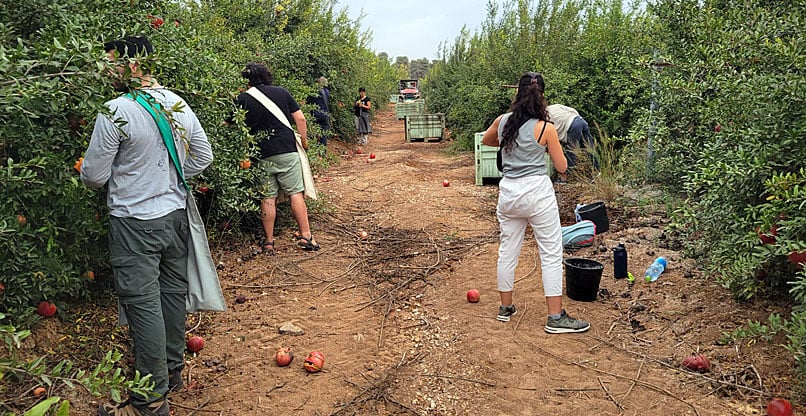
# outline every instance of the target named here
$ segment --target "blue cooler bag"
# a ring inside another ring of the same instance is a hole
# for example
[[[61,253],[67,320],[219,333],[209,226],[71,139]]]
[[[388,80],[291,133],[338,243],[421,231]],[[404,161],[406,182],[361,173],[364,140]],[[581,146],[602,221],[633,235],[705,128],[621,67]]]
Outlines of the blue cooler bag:
[[[583,247],[587,247],[592,245],[596,234],[596,227],[594,222],[590,220],[583,220],[569,226],[561,227],[563,247],[567,249],[577,249]]]

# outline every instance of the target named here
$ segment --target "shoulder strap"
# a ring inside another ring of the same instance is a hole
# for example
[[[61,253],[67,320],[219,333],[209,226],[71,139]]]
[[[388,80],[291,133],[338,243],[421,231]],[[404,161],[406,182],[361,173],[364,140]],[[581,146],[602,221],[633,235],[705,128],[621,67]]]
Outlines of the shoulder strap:
[[[270,99],[258,89],[254,87],[250,87],[246,92],[261,103],[265,107],[279,120],[287,127],[293,131],[293,130],[288,119],[279,107]]]
[[[157,125],[174,166],[176,168],[178,175],[186,189],[191,190],[185,179],[182,168],[179,162],[175,144],[173,137],[173,133],[169,122],[165,116],[160,103],[147,93],[143,91],[138,90],[133,93],[127,93],[125,96],[135,101],[148,111],[155,121]]]
[[[541,139],[544,132],[547,124],[548,124],[548,121],[543,120],[544,122],[544,124],[541,130],[541,132],[536,141],[537,141],[539,145],[540,138]]]

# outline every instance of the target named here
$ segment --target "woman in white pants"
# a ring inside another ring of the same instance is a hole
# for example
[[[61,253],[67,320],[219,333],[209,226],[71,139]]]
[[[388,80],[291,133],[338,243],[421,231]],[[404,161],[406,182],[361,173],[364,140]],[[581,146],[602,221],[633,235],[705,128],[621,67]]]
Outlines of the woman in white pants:
[[[516,312],[512,299],[515,270],[517,266],[527,224],[532,226],[539,249],[542,268],[542,277],[548,312],[547,324],[544,329],[549,333],[583,332],[589,329],[589,323],[569,316],[562,307],[563,274],[562,263],[563,248],[559,212],[553,186],[546,169],[545,156],[547,151],[555,168],[561,174],[567,169],[567,162],[555,128],[550,122],[546,110],[547,105],[544,95],[545,85],[541,74],[529,72],[519,78],[517,93],[509,112],[496,118],[484,134],[482,142],[486,145],[502,147],[503,176],[499,184],[499,195],[497,211],[501,234],[497,267],[497,277],[501,303],[497,319],[506,323]]]

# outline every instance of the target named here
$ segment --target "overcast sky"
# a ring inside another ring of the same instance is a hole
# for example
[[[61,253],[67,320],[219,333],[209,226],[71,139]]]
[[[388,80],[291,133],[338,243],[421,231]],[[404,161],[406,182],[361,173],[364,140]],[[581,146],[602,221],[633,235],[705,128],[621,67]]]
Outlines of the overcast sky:
[[[438,49],[440,42],[453,42],[465,24],[471,34],[477,30],[487,14],[487,0],[338,0],[337,9],[348,8],[348,14],[354,20],[358,18],[363,10],[364,16],[361,22],[362,31],[370,31],[372,35],[371,48],[376,52],[385,52],[393,59],[398,56],[407,56],[410,60],[424,58],[431,60],[438,58]]]

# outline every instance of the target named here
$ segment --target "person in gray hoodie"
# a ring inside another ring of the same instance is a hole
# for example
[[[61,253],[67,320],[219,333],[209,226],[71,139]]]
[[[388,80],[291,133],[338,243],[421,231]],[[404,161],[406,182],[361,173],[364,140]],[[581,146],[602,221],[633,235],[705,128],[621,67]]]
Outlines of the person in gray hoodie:
[[[109,246],[114,288],[127,319],[134,346],[135,369],[143,376],[150,375],[154,386],[153,395],[146,397],[132,393],[127,400],[120,404],[104,403],[98,409],[99,416],[120,415],[169,416],[170,410],[166,395],[170,389],[181,388],[185,335],[186,299],[188,291],[187,266],[189,228],[186,207],[187,192],[170,157],[154,118],[144,107],[129,96],[125,95],[104,103],[109,111],[97,115],[90,142],[80,166],[80,176],[83,183],[95,190],[107,185],[107,203],[110,211]],[[178,157],[186,178],[196,176],[212,163],[213,155],[207,136],[196,115],[182,98],[159,84],[145,65],[144,58],[154,50],[146,36],[132,36],[106,43],[104,47],[110,62],[109,75],[116,90],[122,92],[131,91],[149,96],[168,113]]]

